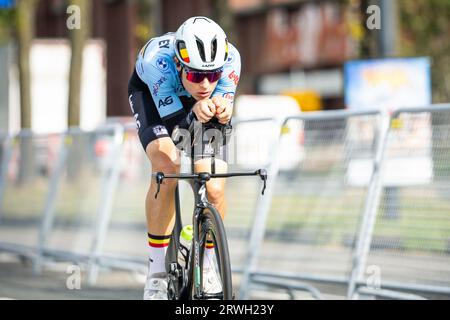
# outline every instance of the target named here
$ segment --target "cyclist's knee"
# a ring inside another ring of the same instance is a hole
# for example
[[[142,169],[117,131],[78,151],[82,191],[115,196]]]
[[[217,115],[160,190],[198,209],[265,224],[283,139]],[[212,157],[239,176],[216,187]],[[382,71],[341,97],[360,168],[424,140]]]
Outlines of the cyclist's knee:
[[[165,174],[178,174],[180,171],[180,164],[174,162],[167,159],[159,159],[152,162],[152,172],[162,172]]]
[[[146,152],[151,162],[152,168],[152,172],[162,172],[166,174],[178,174],[180,171],[180,166],[179,155],[175,146],[170,138],[163,138],[152,141],[147,147]],[[166,179],[163,185],[170,188],[176,186],[176,179]]]
[[[179,161],[179,152],[171,138],[167,137],[163,137],[152,141],[148,144],[145,151],[148,157],[152,162],[156,159],[160,157],[165,157],[170,159],[175,162],[175,161]]]
[[[207,190],[208,200],[212,202],[213,203],[218,203],[222,201],[223,201],[225,193],[223,183],[217,181],[211,180],[207,185]]]
[[[165,174],[178,174],[180,171],[180,166],[179,164],[164,158],[165,157],[161,157],[156,160],[152,162],[152,172],[162,172]],[[163,185],[165,185],[169,187],[176,185],[177,180],[175,179],[165,179]]]

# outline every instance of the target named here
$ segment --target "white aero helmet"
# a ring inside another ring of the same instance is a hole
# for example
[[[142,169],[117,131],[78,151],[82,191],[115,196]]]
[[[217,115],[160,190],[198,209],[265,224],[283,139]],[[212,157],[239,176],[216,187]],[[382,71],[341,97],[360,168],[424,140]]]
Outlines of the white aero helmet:
[[[188,18],[178,29],[175,36],[175,46],[176,56],[182,64],[192,69],[207,71],[218,69],[222,67],[227,60],[228,54],[228,41],[225,33],[221,27],[214,21],[206,17],[200,16]]]

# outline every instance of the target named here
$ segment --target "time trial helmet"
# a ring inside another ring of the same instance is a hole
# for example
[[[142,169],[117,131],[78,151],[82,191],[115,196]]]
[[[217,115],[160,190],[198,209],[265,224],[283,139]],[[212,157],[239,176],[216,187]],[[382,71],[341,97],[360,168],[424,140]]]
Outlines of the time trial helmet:
[[[177,58],[181,63],[189,68],[204,71],[209,71],[222,68],[227,60],[228,54],[228,41],[225,33],[221,27],[214,21],[206,17],[200,16],[188,18],[178,29],[175,36],[175,49]]]

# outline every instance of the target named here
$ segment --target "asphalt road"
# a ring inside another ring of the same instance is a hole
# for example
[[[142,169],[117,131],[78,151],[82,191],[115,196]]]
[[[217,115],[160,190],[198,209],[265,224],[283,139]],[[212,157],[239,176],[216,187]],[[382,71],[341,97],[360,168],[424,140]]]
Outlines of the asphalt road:
[[[33,274],[30,261],[21,259],[13,255],[0,252],[0,300],[7,299],[34,300],[141,300],[145,276],[141,274],[134,274],[130,272],[113,270],[100,273],[95,286],[89,286],[86,281],[85,272],[81,273],[80,289],[69,289],[74,282],[70,281],[71,274],[67,274],[67,268],[71,265],[66,263],[55,263],[46,267],[40,276]],[[281,289],[269,289],[261,287],[252,290],[250,299],[282,300],[291,298],[286,291]],[[325,295],[326,299],[344,299],[342,293],[346,288],[329,288],[325,291],[336,292]],[[295,292],[295,299],[313,299],[309,293]],[[239,289],[240,275],[233,275],[233,284],[236,293]]]
[[[81,282],[80,289],[69,289],[67,285],[68,279],[71,284],[70,279],[71,274],[66,273],[68,264],[55,264],[50,269],[46,268],[41,275],[33,275],[31,264],[26,261],[21,261],[14,257],[4,254],[0,254],[0,299],[19,299],[23,300],[34,299],[48,299],[52,300],[81,299],[119,299],[123,300],[130,299],[141,299],[143,285],[138,281],[138,277],[128,272],[123,272],[117,271],[105,273],[101,273],[95,286],[88,286],[84,278],[84,273],[81,273]]]

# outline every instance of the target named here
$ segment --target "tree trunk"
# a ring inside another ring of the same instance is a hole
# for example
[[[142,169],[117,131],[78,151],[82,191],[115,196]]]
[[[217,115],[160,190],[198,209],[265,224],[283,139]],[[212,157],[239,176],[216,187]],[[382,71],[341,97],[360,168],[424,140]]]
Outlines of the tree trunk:
[[[70,25],[70,29],[71,56],[69,80],[68,120],[68,124],[69,128],[74,127],[79,127],[81,118],[81,96],[82,80],[83,58],[83,53],[86,42],[90,34],[90,29],[91,5],[90,0],[71,0],[69,5],[74,6],[79,10],[72,11],[68,14],[73,14],[75,19],[79,18],[79,21],[71,21],[76,23]],[[83,165],[82,165],[86,155],[85,148],[85,139],[78,134],[74,134],[71,144],[68,161],[68,177],[71,182],[76,183],[80,175]]]
[[[30,54],[31,43],[34,36],[35,11],[37,0],[17,0],[16,20],[18,47],[18,63],[20,87],[21,123],[21,127],[23,131],[31,131],[32,125],[31,85]],[[32,137],[28,135],[21,137],[20,149],[21,149],[20,165],[18,183],[23,184],[33,177],[34,159],[34,154]]]
[[[31,107],[31,86],[30,63],[29,55],[30,55],[31,42],[34,36],[33,30],[34,30],[36,0],[18,0],[17,3],[16,23],[17,27],[18,49],[18,65],[19,69],[20,91],[21,113],[21,129],[31,129],[32,122]]]
[[[70,32],[71,56],[69,82],[68,120],[69,127],[74,126],[78,127],[80,123],[81,93],[81,84],[83,61],[83,52],[85,45],[90,33],[90,13],[91,5],[89,0],[71,0],[70,5],[78,6],[80,15],[80,21],[79,28],[75,26]],[[75,15],[78,13],[75,10]]]
[[[234,23],[234,19],[233,14],[227,0],[212,0],[212,15],[213,19],[220,25],[225,32],[230,42],[234,44],[237,39],[234,35],[233,28]]]

